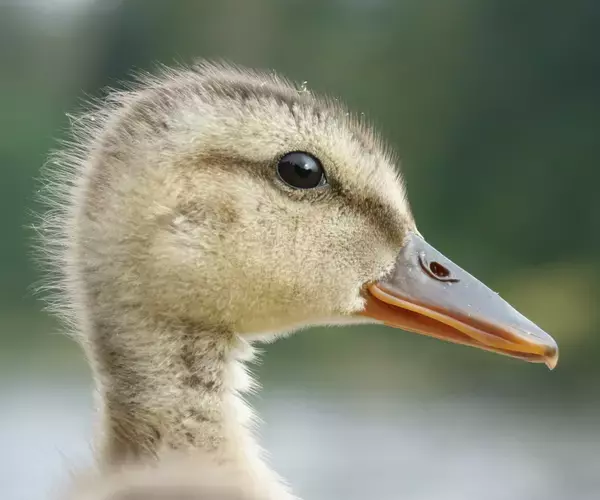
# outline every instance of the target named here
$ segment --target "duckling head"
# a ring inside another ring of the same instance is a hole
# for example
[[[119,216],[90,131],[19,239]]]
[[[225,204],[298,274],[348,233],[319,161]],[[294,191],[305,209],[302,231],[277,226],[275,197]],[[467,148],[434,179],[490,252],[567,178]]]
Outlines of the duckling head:
[[[113,99],[111,105],[92,115],[85,147],[78,154],[85,173],[79,181],[81,202],[72,219],[74,237],[73,254],[88,295],[109,311],[137,310],[144,315],[184,320],[249,336],[271,332],[288,332],[307,325],[373,321],[554,366],[558,354],[553,340],[489,289],[426,243],[416,226],[395,157],[368,124],[348,113],[336,100],[321,98],[276,76],[224,66],[202,64],[190,70],[168,71]]]

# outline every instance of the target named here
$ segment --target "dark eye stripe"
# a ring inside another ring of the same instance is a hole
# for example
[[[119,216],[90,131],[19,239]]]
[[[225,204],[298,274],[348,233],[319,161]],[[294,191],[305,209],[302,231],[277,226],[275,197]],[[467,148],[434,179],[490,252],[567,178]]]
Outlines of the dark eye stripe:
[[[316,157],[304,152],[297,151],[285,154],[279,161],[277,167],[277,172],[281,180],[291,187],[298,189],[312,189],[326,184],[325,173],[322,164]]]

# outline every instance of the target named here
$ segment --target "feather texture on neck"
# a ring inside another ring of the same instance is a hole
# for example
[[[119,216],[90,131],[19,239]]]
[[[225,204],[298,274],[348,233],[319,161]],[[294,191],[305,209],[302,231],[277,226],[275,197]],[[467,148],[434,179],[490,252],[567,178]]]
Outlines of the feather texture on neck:
[[[210,459],[212,463],[221,464],[236,471],[247,485],[258,494],[267,494],[264,488],[273,489],[266,498],[287,498],[289,494],[279,477],[268,468],[262,457],[262,450],[252,436],[253,413],[241,398],[241,393],[251,390],[256,386],[243,364],[254,358],[253,347],[240,336],[215,327],[211,328],[196,323],[167,319],[142,320],[132,312],[115,315],[119,320],[95,320],[93,329],[94,341],[89,346],[102,400],[102,431],[99,444],[101,467],[109,469],[154,458],[167,459],[175,452],[194,458]],[[137,341],[141,336],[145,339],[143,346]],[[143,325],[144,332],[137,331]]]

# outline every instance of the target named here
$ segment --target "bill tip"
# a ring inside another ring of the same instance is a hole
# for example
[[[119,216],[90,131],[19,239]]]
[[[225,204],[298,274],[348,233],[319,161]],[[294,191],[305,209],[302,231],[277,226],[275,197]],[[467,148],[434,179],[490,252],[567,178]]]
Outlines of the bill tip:
[[[557,349],[552,352],[552,353],[547,356],[546,355],[545,361],[544,361],[546,365],[550,370],[554,370],[554,369],[557,365],[559,357],[558,351]]]

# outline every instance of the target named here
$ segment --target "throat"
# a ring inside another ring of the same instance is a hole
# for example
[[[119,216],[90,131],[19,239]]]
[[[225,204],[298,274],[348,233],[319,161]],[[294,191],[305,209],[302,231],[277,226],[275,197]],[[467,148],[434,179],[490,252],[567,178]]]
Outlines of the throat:
[[[98,464],[101,469],[108,470],[132,463],[163,461],[170,459],[197,459],[226,467],[233,482],[256,497],[268,500],[291,500],[295,499],[279,476],[268,467],[262,458],[262,450],[256,443],[251,432],[252,412],[239,397],[240,393],[248,390],[254,385],[243,364],[253,358],[253,350],[250,344],[236,334],[216,328],[207,328],[197,324],[178,321],[161,322],[137,319],[124,323],[130,315],[110,314],[102,317],[119,318],[122,323],[116,324],[112,321],[97,321],[93,324],[91,340],[86,345],[98,386],[101,411],[101,429],[98,446]]]
[[[101,465],[114,465],[142,458],[155,458],[174,451],[211,454],[218,462],[238,462],[251,458],[243,455],[254,447],[248,427],[251,413],[237,395],[250,387],[251,383],[242,363],[252,357],[252,347],[237,335],[217,329],[211,329],[194,324],[170,321],[148,324],[140,331],[109,323],[96,323],[94,330],[95,339],[92,357],[101,395],[102,427],[99,446]]]

